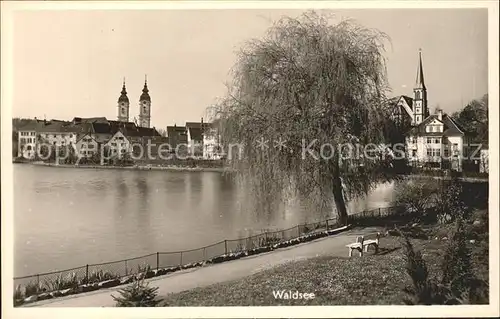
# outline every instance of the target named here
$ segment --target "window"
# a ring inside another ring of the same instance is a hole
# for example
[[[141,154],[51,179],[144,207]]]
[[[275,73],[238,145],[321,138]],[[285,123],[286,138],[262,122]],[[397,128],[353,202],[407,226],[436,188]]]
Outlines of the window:
[[[434,143],[437,144],[441,143],[440,142],[440,139],[435,139]]]
[[[88,144],[88,148],[91,149],[95,148],[94,147],[94,144]]]
[[[448,157],[449,155],[449,150],[448,149],[444,149],[444,157]]]
[[[427,156],[430,156],[428,157],[432,156],[432,149],[427,149],[426,154],[427,152]]]
[[[54,133],[53,137],[56,138],[57,137]]]
[[[54,140],[53,145],[56,145],[56,142]]]
[[[416,91],[415,98],[415,99],[419,100],[420,98],[420,91]]]
[[[441,155],[441,150],[440,149],[436,149],[435,152],[435,156],[440,157]]]
[[[427,139],[427,144],[431,144],[432,142],[432,140],[429,136]]]
[[[71,138],[74,136],[71,134],[68,136]]]
[[[416,157],[417,155],[417,154],[416,150],[412,150],[412,157]]]
[[[416,119],[417,122],[420,122],[420,116],[417,116]]]

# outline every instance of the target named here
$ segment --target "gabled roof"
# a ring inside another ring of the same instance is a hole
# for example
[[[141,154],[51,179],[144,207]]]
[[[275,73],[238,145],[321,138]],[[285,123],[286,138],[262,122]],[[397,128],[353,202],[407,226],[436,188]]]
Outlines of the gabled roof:
[[[460,136],[466,134],[454,121],[449,115],[445,114],[442,115],[442,120],[439,122],[442,122],[444,126],[443,128],[443,132],[426,132],[425,129],[428,123],[434,120],[440,121],[437,114],[432,114],[423,120],[419,125],[415,127],[411,130],[411,134],[425,136]]]
[[[87,133],[82,135],[77,139],[76,143],[77,143],[85,137],[89,137],[97,143],[100,143],[89,133]]]

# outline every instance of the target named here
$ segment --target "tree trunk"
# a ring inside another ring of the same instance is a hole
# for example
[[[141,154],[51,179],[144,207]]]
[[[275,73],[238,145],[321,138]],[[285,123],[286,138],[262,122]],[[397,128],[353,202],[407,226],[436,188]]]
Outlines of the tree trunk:
[[[340,177],[339,156],[335,150],[333,158],[333,195],[335,203],[340,224],[347,227],[348,220],[348,216],[345,202],[343,194],[343,187],[342,182]]]

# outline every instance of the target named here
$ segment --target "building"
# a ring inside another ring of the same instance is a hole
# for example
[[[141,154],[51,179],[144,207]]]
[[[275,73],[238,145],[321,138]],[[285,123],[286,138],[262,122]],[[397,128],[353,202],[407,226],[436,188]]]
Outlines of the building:
[[[396,124],[405,136],[407,157],[409,164],[413,166],[447,169],[461,171],[463,167],[465,157],[468,153],[469,143],[467,134],[463,128],[450,116],[438,109],[435,114],[430,115],[429,112],[427,96],[427,89],[425,83],[421,50],[419,55],[416,80],[413,92],[413,98],[403,95],[399,97],[392,99],[393,107],[391,117]]]
[[[18,157],[23,157],[29,159],[33,159],[35,155],[36,145],[37,145],[36,141],[37,139],[36,134],[37,132],[38,120],[34,120],[28,122],[21,126],[17,129],[18,145],[17,153]]]
[[[187,153],[188,138],[187,134],[187,130],[185,126],[179,126],[175,125],[173,126],[167,126],[167,136],[168,144],[169,144],[172,151],[173,153],[177,148],[182,151]]]
[[[127,125],[124,123],[120,126],[110,126],[117,128],[114,134],[104,146],[108,148],[110,152],[109,156],[116,156],[126,154],[138,154],[142,157],[147,156],[147,145],[149,140],[153,144],[152,139],[157,138],[162,136],[154,128],[150,128]],[[137,152],[142,148],[142,155]]]
[[[139,119],[138,126],[143,127],[150,128],[151,114],[151,98],[149,94],[149,90],[147,84],[147,79],[146,77],[142,93],[139,100]],[[125,81],[124,79],[121,93],[118,99],[118,112],[117,119],[119,122],[123,122],[128,123],[130,118],[130,102],[127,93],[126,88]]]
[[[219,132],[214,126],[213,124],[209,124],[205,129],[203,133],[203,158],[209,160],[220,160],[222,157],[221,147],[220,143],[221,139]]]
[[[88,133],[83,135],[77,140],[76,145],[77,150],[79,154],[79,156],[89,158],[94,156],[98,153],[100,149],[100,145],[97,141],[92,135],[91,133]]]

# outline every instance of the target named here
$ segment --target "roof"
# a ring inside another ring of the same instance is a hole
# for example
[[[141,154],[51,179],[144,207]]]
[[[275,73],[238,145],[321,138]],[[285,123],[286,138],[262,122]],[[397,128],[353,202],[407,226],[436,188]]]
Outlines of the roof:
[[[186,127],[184,126],[178,126],[174,125],[176,126],[167,126],[167,136],[170,136],[171,134],[180,133],[186,133],[187,131]]]
[[[36,131],[39,132],[43,132],[66,133],[77,133],[82,132],[82,127],[78,125],[74,125],[70,122],[67,122],[55,120],[51,120],[49,121],[42,121],[38,123]]]
[[[36,131],[40,122],[44,122],[43,121],[34,119],[36,120],[26,119],[28,120],[22,120],[22,122],[20,122],[18,128],[17,126],[17,131]],[[16,127],[13,128],[16,129]]]
[[[424,80],[424,76],[422,58],[421,52],[419,49],[419,60],[417,69],[417,73],[415,87],[417,89],[426,89]]]
[[[203,129],[211,128],[213,126],[212,123],[200,122],[186,122],[186,128],[202,128],[203,125]]]
[[[128,98],[126,89],[125,84],[125,82],[124,81],[120,97],[118,98],[118,102],[121,103],[121,102],[128,103],[129,103],[129,99]]]
[[[109,123],[105,123],[95,122],[91,124],[93,132],[99,134],[111,134],[111,127]]]
[[[422,136],[459,136],[464,135],[465,131],[458,126],[455,122],[449,115],[445,114],[442,115],[442,122],[444,126],[443,132],[426,132],[425,129],[426,125],[431,121],[435,119],[439,120],[437,114],[432,114],[423,120],[419,125],[415,127],[411,130],[411,134],[414,134]]]
[[[134,125],[133,127],[129,125],[123,125],[125,126],[119,128],[117,131],[119,131],[125,136],[128,138],[139,137],[139,138],[146,137],[151,137],[162,136],[157,132],[158,131],[154,128],[139,127]]]
[[[90,133],[86,133],[82,135],[76,140],[76,144],[77,143],[85,137],[89,136],[87,137],[89,137],[96,142],[99,143]]]
[[[149,93],[149,91],[147,85],[147,81],[145,81],[144,88],[143,87],[142,93],[140,97],[140,101],[149,101],[150,103],[151,99]]]
[[[193,127],[188,127],[189,137],[190,135],[191,140],[201,141],[203,139],[202,130],[201,128]]]

